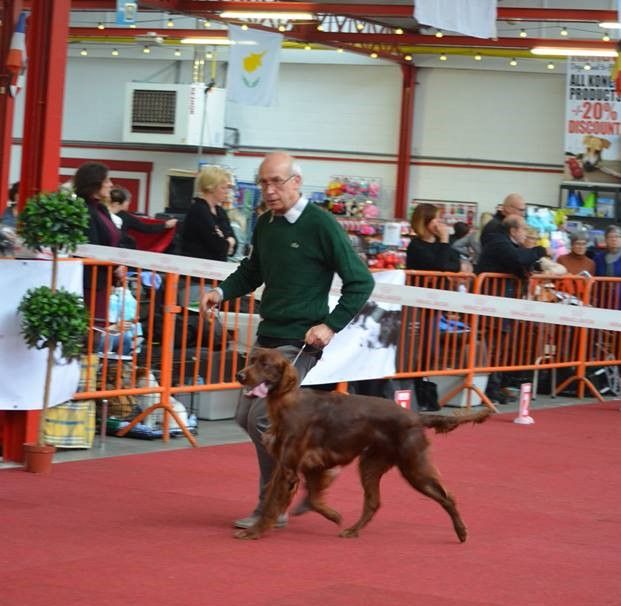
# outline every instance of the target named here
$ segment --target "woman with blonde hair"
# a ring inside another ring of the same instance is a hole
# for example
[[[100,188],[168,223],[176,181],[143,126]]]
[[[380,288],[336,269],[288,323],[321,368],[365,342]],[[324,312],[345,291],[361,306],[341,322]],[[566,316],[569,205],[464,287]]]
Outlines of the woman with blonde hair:
[[[195,196],[192,204],[184,220],[181,241],[181,253],[186,256],[224,261],[235,252],[237,241],[227,215],[222,205],[228,202],[230,192],[234,187],[232,174],[227,170],[221,167],[214,165],[203,167],[196,177],[195,184]]]

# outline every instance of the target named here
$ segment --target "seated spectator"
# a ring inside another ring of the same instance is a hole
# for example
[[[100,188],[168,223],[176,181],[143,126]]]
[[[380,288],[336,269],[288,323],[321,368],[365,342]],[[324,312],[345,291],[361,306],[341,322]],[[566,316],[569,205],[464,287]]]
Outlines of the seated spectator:
[[[587,233],[584,231],[576,231],[569,234],[570,246],[570,252],[557,258],[557,262],[565,267],[570,274],[579,274],[584,271],[588,272],[591,275],[595,275],[595,262],[586,256],[588,241]]]
[[[459,255],[449,244],[449,227],[439,219],[439,208],[431,204],[421,203],[416,206],[411,219],[411,226],[415,235],[411,240],[406,252],[406,268],[416,270],[453,272],[470,271],[469,264],[461,262]]]
[[[535,263],[541,258],[549,255],[549,251],[541,246],[535,246],[531,248],[524,248],[527,232],[527,226],[524,218],[518,215],[511,215],[502,221],[502,231],[491,235],[483,244],[481,256],[475,269],[476,273],[488,272],[493,273],[507,273],[522,278],[527,276],[533,269]]]

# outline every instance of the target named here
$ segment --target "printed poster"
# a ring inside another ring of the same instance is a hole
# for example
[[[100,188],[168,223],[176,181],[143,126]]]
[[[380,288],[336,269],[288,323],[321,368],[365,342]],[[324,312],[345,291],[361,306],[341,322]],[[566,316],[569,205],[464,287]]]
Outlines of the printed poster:
[[[564,180],[600,183],[621,183],[621,97],[616,94],[612,73],[615,59],[592,57],[569,57],[567,63],[567,69]]]

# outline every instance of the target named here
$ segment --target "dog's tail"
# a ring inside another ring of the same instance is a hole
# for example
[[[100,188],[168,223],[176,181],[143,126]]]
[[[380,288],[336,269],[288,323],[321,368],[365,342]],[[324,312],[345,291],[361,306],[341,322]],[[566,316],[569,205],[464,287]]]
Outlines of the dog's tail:
[[[432,414],[426,413],[418,415],[424,427],[435,429],[435,433],[447,433],[455,429],[459,426],[466,423],[483,423],[494,412],[487,408],[480,411],[473,411],[451,415]]]

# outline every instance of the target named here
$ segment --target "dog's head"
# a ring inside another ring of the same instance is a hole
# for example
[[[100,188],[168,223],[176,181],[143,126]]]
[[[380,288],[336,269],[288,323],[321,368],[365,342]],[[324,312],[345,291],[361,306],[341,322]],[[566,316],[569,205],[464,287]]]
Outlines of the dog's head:
[[[268,395],[277,396],[290,392],[297,386],[298,380],[297,372],[292,364],[281,353],[274,349],[256,349],[252,354],[246,367],[237,373],[236,378],[245,387],[244,394],[250,397],[264,397]]]
[[[603,138],[590,135],[586,135],[583,139],[583,143],[585,150],[584,154],[582,156],[583,165],[586,170],[593,170],[600,161],[602,153],[604,150],[609,148],[611,144],[609,140]]]

